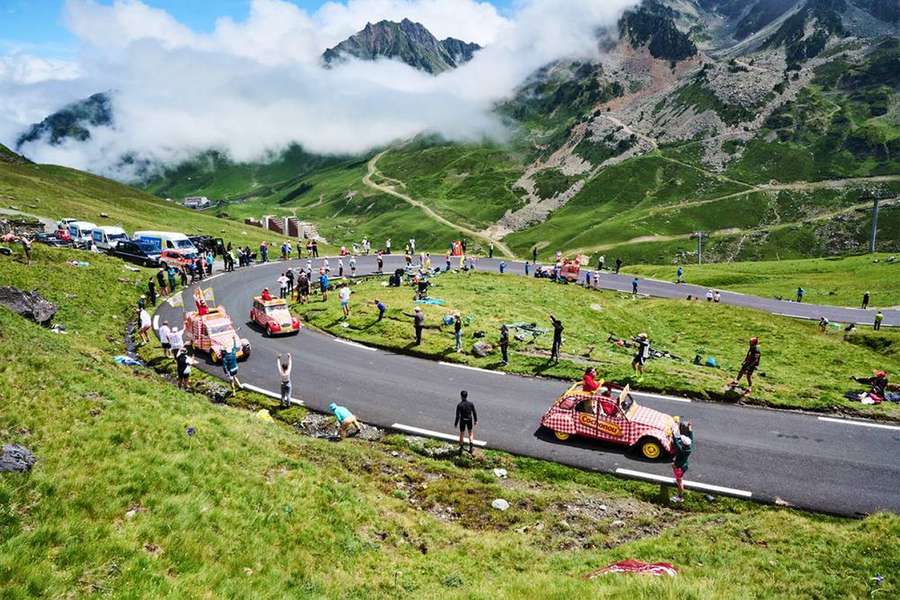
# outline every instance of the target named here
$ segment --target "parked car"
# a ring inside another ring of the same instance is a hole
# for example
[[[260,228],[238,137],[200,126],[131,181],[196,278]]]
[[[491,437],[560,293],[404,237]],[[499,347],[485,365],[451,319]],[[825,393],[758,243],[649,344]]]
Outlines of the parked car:
[[[41,232],[36,234],[32,239],[32,241],[56,247],[70,246],[70,242],[61,239],[54,234]]]
[[[262,328],[267,337],[280,334],[298,333],[301,328],[301,321],[289,312],[287,300],[278,298],[270,300],[264,300],[259,296],[255,296],[250,312],[250,319]]]
[[[184,316],[184,326],[187,336],[195,351],[201,351],[209,354],[212,363],[219,363],[224,353],[232,348],[236,343],[238,347],[238,360],[246,360],[250,356],[251,346],[249,341],[239,337],[231,319],[223,306],[208,309],[208,314],[202,315],[195,311],[186,312]]]
[[[167,250],[162,251],[160,255],[159,261],[165,265],[174,267],[177,269],[192,264],[196,257],[195,253],[184,252],[179,250]]]
[[[558,398],[541,419],[541,425],[553,432],[557,439],[564,441],[574,436],[607,441],[637,449],[644,458],[655,460],[665,453],[671,455],[674,451],[672,435],[677,423],[672,416],[640,405],[633,399],[628,386],[622,387],[606,383],[596,392],[583,392],[579,383],[573,386]]]
[[[197,249],[186,235],[182,233],[158,231],[135,231],[133,237],[135,239],[144,239],[154,244],[160,253],[164,250],[169,249],[180,250],[192,253],[198,253]]]
[[[68,231],[67,226],[59,225],[53,235],[58,240],[67,244],[71,244],[72,240],[71,236]]]
[[[116,246],[108,251],[109,255],[118,257],[130,262],[147,267],[156,267],[160,266],[160,254],[152,243],[148,243],[141,240],[130,240],[117,243]]]
[[[81,221],[73,221],[68,223],[67,228],[69,234],[74,245],[79,248],[89,248],[92,243],[92,231],[96,226],[94,223]]]
[[[101,250],[110,250],[120,242],[130,240],[127,234],[121,227],[111,226],[97,226],[92,231],[92,239],[95,246]]]

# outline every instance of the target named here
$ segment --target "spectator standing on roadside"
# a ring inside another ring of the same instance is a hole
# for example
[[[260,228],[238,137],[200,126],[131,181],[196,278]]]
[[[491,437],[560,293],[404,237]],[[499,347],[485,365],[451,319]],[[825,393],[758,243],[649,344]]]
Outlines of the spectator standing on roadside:
[[[327,294],[329,287],[329,278],[326,270],[323,266],[320,270],[319,284],[323,302],[327,301]]]
[[[287,277],[287,287],[288,287],[287,291],[289,299],[293,297],[294,287],[294,274],[293,270],[289,268],[284,275]]]
[[[151,318],[148,311],[142,306],[139,311],[139,333],[142,343],[148,343],[150,340],[149,334],[152,324]]]
[[[633,359],[632,364],[633,369],[638,373],[638,382],[642,381],[644,373],[644,366],[650,355],[650,341],[646,333],[640,333],[636,341],[638,349]]]
[[[421,345],[422,337],[422,333],[424,326],[424,320],[425,318],[421,307],[416,306],[414,310],[413,320],[415,340],[415,346]]]
[[[188,389],[188,380],[191,369],[191,359],[186,349],[182,347],[179,348],[175,354],[176,367],[177,371],[177,387],[184,390]]]
[[[455,350],[458,354],[462,349],[462,322],[460,313],[456,312],[454,315],[454,328]]]
[[[601,255],[598,259],[597,268],[598,271],[602,271],[605,267],[605,255]]]
[[[166,319],[159,328],[157,333],[165,358],[170,356],[171,343],[170,340],[171,329],[167,320]]]
[[[633,296],[637,296],[638,292],[639,281],[637,277],[634,277],[632,281],[632,292]]]
[[[679,431],[673,437],[675,452],[673,459],[673,470],[677,491],[677,495],[672,498],[672,501],[678,503],[683,502],[684,490],[683,478],[688,469],[690,455],[693,449],[693,434],[691,422],[679,422]]]
[[[156,306],[156,300],[157,296],[156,291],[156,284],[153,278],[151,277],[148,282],[148,296],[151,306]]]
[[[244,389],[238,378],[238,372],[239,370],[237,354],[240,341],[236,337],[232,343],[232,347],[228,350],[223,351],[222,358],[222,363],[223,369],[230,381],[233,395],[237,392],[235,388]]]
[[[489,258],[493,258],[494,249],[494,245],[493,241],[490,241],[489,244]]]
[[[803,296],[804,298],[805,291],[802,287],[798,287],[796,293],[796,302],[801,303],[803,300]]]
[[[499,346],[501,351],[502,363],[504,365],[508,365],[509,330],[506,324],[502,324],[500,328]]]
[[[460,392],[460,401],[457,405],[456,409],[454,426],[459,428],[459,452],[462,453],[464,445],[464,438],[466,431],[468,434],[470,455],[474,450],[474,431],[477,424],[477,412],[473,403],[468,400],[468,392],[464,390]]]
[[[292,366],[292,356],[287,352],[285,360],[280,353],[277,358],[277,366],[281,384],[280,389],[280,403],[282,407],[289,407],[291,402],[292,388],[291,376]]]
[[[350,302],[351,292],[350,287],[346,284],[342,284],[342,285],[339,291],[339,298],[340,304],[343,314],[343,318],[345,319],[349,318],[350,312],[350,308],[349,304]]]
[[[310,283],[306,271],[301,270],[298,276],[297,286],[298,292],[298,301],[303,304],[307,302],[310,290]]]
[[[873,326],[873,330],[877,331],[881,329],[882,322],[884,318],[884,316],[881,310],[878,310],[874,318]]]
[[[679,284],[684,284],[685,282],[683,275],[684,271],[683,270],[683,266],[679,265],[676,272],[676,283]]]
[[[169,290],[167,289],[165,275],[165,267],[161,267],[156,274],[158,289],[161,295],[165,296],[169,294]]]
[[[349,261],[350,271],[351,278],[356,276],[357,260],[355,256],[352,256]]]
[[[862,303],[862,309],[867,309],[869,304],[870,299],[870,295],[869,291],[866,291],[863,296]]]
[[[551,314],[549,316],[553,329],[553,337],[551,353],[551,361],[558,363],[559,362],[560,352],[562,341],[562,334],[564,327],[561,321]]]
[[[729,383],[733,387],[738,385],[742,377],[746,377],[748,386],[747,391],[748,394],[752,392],[752,378],[753,374],[760,364],[761,358],[761,353],[759,347],[759,341],[758,337],[752,337],[749,341],[749,348],[738,374],[736,378]]]
[[[537,265],[538,252],[537,248],[535,245],[532,249],[532,262]]]
[[[615,263],[615,274],[619,274],[621,267],[623,263],[622,259],[617,257]]]
[[[174,267],[170,266],[166,270],[168,289],[169,293],[174,293],[176,289],[176,281],[175,277],[176,273]]]

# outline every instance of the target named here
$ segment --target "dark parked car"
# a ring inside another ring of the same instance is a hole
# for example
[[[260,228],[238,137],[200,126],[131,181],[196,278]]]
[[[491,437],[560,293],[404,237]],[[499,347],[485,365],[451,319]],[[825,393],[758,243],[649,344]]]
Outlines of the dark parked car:
[[[118,257],[133,263],[148,267],[155,267],[160,265],[160,253],[157,247],[151,242],[146,242],[142,240],[131,240],[120,242],[113,248],[108,251],[109,255]]]
[[[225,252],[225,244],[223,238],[214,238],[210,236],[189,236],[190,240],[197,249],[201,252],[206,252],[211,253],[215,256],[222,256]]]
[[[71,242],[61,239],[52,233],[39,233],[34,236],[33,241],[36,242],[45,244],[56,247],[62,247],[71,246]]]

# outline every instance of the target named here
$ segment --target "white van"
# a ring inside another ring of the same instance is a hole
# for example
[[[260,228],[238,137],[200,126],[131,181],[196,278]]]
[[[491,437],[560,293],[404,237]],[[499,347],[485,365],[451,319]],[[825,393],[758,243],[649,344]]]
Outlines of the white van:
[[[184,253],[195,254],[199,253],[197,249],[185,234],[173,232],[151,231],[135,231],[133,237],[136,240],[145,240],[154,244],[160,252],[169,249],[179,250]]]
[[[67,228],[73,244],[78,247],[89,247],[92,242],[92,232],[96,227],[95,223],[80,221],[73,221],[68,224]]]
[[[99,250],[109,250],[115,247],[121,241],[125,241],[129,240],[127,233],[121,227],[111,226],[100,226],[94,228],[92,232],[92,236],[94,244]]]

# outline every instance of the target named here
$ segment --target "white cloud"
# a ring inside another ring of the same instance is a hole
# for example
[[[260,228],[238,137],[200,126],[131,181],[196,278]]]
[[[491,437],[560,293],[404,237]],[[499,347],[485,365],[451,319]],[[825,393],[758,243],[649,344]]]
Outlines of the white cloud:
[[[505,133],[491,111],[497,101],[509,95],[535,69],[555,59],[596,54],[596,27],[613,25],[623,9],[636,0],[526,0],[506,19],[490,3],[473,0],[350,0],[346,3],[329,2],[312,15],[283,0],[253,0],[247,20],[219,19],[212,33],[195,33],[168,14],[133,0],[117,0],[111,6],[88,0],[68,0],[64,20],[82,44],[76,79],[70,81],[72,89],[114,90],[115,129],[97,128],[88,143],[57,146],[35,143],[24,149],[32,158],[123,176],[117,169],[120,156],[129,151],[160,162],[172,162],[209,148],[225,149],[235,160],[252,160],[295,142],[319,153],[355,153],[430,130],[452,139],[473,140],[486,136],[501,137]],[[362,28],[366,22],[405,17],[421,22],[440,38],[451,36],[487,46],[470,63],[436,78],[394,61],[351,62],[333,69],[320,68],[320,52]],[[0,89],[24,86],[0,74]],[[0,116],[0,137],[10,132]]]

